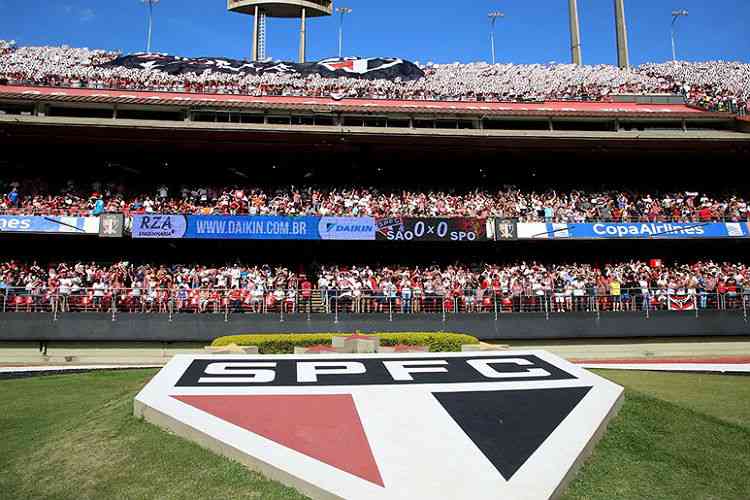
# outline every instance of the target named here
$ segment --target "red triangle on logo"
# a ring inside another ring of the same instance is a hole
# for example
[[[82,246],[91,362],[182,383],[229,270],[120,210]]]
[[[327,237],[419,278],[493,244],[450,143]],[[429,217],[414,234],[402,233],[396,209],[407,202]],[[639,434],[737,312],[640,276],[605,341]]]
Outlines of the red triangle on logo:
[[[351,395],[326,395],[263,395],[171,396],[179,401],[303,454],[380,486],[384,485]]]

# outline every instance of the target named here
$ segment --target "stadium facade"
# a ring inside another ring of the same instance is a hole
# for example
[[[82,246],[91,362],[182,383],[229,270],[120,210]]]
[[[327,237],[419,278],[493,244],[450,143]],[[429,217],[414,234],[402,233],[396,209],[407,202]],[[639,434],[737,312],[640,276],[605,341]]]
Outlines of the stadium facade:
[[[608,102],[550,102],[528,103],[419,101],[185,94],[88,89],[0,86],[0,141],[9,173],[84,178],[112,173],[150,184],[191,182],[220,183],[239,171],[246,183],[305,183],[309,175],[328,185],[444,185],[467,188],[505,183],[552,186],[622,185],[643,188],[689,184],[704,189],[747,188],[747,174],[735,168],[750,160],[750,141],[746,121],[730,113],[710,112],[688,106],[671,96],[621,96]],[[259,263],[372,262],[425,264],[458,261],[520,260],[605,262],[617,258],[744,258],[750,230],[746,223],[662,225],[527,224],[519,221],[492,219],[459,222],[449,219],[388,221],[367,218],[329,221],[344,237],[323,238],[325,219],[310,217],[292,230],[281,220],[283,238],[250,217],[224,218],[232,228],[209,237],[199,234],[200,216],[165,217],[171,230],[183,223],[180,234],[155,231],[153,239],[133,221],[99,223],[97,230],[74,230],[88,221],[51,219],[55,225],[74,229],[48,231],[50,216],[28,221],[29,230],[3,229],[2,256],[52,262],[59,260],[227,262],[242,259]],[[169,308],[145,314],[124,304],[72,313],[33,300],[9,303],[6,293],[0,319],[1,340],[207,340],[228,333],[295,331],[464,331],[487,339],[585,337],[748,335],[746,295],[729,303],[718,300],[684,310],[658,310],[640,306],[620,311],[593,303],[576,311],[559,312],[551,301],[538,301],[526,309],[494,300],[468,311],[448,304],[406,312],[395,300],[376,312],[326,306],[322,295],[305,311],[281,307],[258,314],[237,314],[226,303],[206,314],[184,313]],[[426,230],[442,237],[421,237]]]

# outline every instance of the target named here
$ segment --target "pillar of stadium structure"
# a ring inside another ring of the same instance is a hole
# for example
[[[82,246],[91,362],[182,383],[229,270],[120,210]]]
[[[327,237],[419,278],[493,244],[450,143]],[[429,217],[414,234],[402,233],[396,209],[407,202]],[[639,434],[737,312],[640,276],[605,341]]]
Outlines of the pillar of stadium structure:
[[[253,61],[260,61],[265,59],[266,55],[266,15],[262,8],[255,6],[254,8],[253,23],[253,39],[252,52],[251,56]]]
[[[306,8],[302,7],[301,12],[300,38],[299,43],[299,63],[304,63],[306,55]]]
[[[256,62],[258,59],[258,47],[259,21],[258,17],[260,8],[256,5],[254,9],[253,22],[253,38],[251,60]]]
[[[614,0],[615,8],[616,37],[617,43],[618,67],[625,69],[629,68],[629,56],[627,32],[625,13],[624,0]]]
[[[569,17],[570,29],[571,53],[572,63],[578,65],[582,65],[582,56],[580,38],[580,28],[577,4],[577,0],[569,0]]]

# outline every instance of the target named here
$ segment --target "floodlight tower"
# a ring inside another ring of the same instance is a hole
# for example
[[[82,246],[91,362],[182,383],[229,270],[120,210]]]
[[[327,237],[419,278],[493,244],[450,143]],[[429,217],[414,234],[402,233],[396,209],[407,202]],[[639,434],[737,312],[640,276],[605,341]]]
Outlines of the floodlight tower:
[[[676,10],[672,12],[671,34],[672,52],[672,58],[673,62],[676,61],[676,54],[675,31],[675,25],[677,21],[680,17],[687,17],[689,13],[684,9],[680,10]]]
[[[291,18],[297,18],[301,19],[299,47],[299,62],[305,62],[306,42],[306,17],[330,16],[333,12],[333,5],[332,0],[227,0],[227,7],[229,11],[253,15],[253,38],[252,59],[256,61],[264,59],[266,46],[265,40],[266,34],[265,23],[266,17]]]
[[[497,19],[505,17],[505,13],[497,11],[492,11],[488,13],[488,19],[490,20],[491,28],[491,33],[490,31],[491,39],[491,48],[492,64],[496,64],[495,41],[495,27]]]
[[[339,7],[335,8],[336,12],[340,14],[339,31],[339,35],[338,56],[340,60],[342,58],[343,42],[343,29],[344,15],[352,13],[352,9],[348,7]]]
[[[147,43],[146,52],[151,53],[152,30],[153,26],[153,6],[159,3],[161,0],[140,0],[149,8],[148,17],[148,28]]]

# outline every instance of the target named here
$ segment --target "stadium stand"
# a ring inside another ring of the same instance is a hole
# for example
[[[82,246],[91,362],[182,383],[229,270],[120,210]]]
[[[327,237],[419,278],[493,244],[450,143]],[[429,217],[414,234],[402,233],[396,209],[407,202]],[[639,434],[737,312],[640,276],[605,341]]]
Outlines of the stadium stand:
[[[494,191],[482,189],[448,192],[440,190],[410,191],[404,190],[390,191],[374,188],[297,187],[271,188],[251,187],[175,186],[159,185],[139,194],[128,193],[128,187],[117,183],[92,182],[89,189],[78,187],[73,179],[55,188],[45,187],[45,179],[0,180],[0,188],[5,194],[0,200],[0,214],[15,215],[65,215],[74,216],[99,215],[103,212],[133,214],[273,215],[286,216],[312,215],[316,216],[431,217],[496,217],[524,222],[659,221],[691,222],[696,221],[747,221],[750,216],[747,202],[742,196],[692,192],[670,192],[636,193],[624,190],[601,192],[582,191],[560,192],[552,189],[538,192],[510,188]]]
[[[0,83],[15,85],[36,85],[104,89],[153,90],[185,92],[264,95],[352,97],[382,99],[492,101],[608,100],[617,94],[643,94],[666,93],[681,94],[692,104],[714,111],[746,112],[750,89],[750,65],[738,62],[713,61],[700,63],[676,62],[643,65],[631,70],[623,70],[609,65],[581,66],[566,64],[540,64],[528,65],[475,63],[465,64],[429,64],[420,67],[425,77],[405,80],[400,79],[326,78],[316,75],[305,76],[289,71],[267,71],[257,74],[237,74],[230,71],[207,70],[196,73],[171,74],[158,69],[158,56],[151,57],[153,63],[131,67],[106,65],[118,59],[119,53],[81,48],[39,46],[17,47],[6,41],[0,41]],[[222,66],[214,61],[213,68]]]
[[[266,265],[250,266],[237,263],[225,266],[136,264],[128,262],[104,264],[78,262],[43,265],[13,261],[0,262],[0,300],[3,312],[108,312],[115,308],[129,312],[162,313],[168,312],[221,313],[230,310],[237,313],[320,312],[342,311],[361,313],[381,313],[389,310],[405,314],[451,312],[486,312],[499,308],[503,313],[530,312],[613,311],[711,309],[738,309],[746,307],[750,268],[745,263],[700,261],[689,264],[635,261],[620,262],[598,266],[587,264],[552,265],[533,262],[413,267],[403,266],[323,266],[311,273]]]

